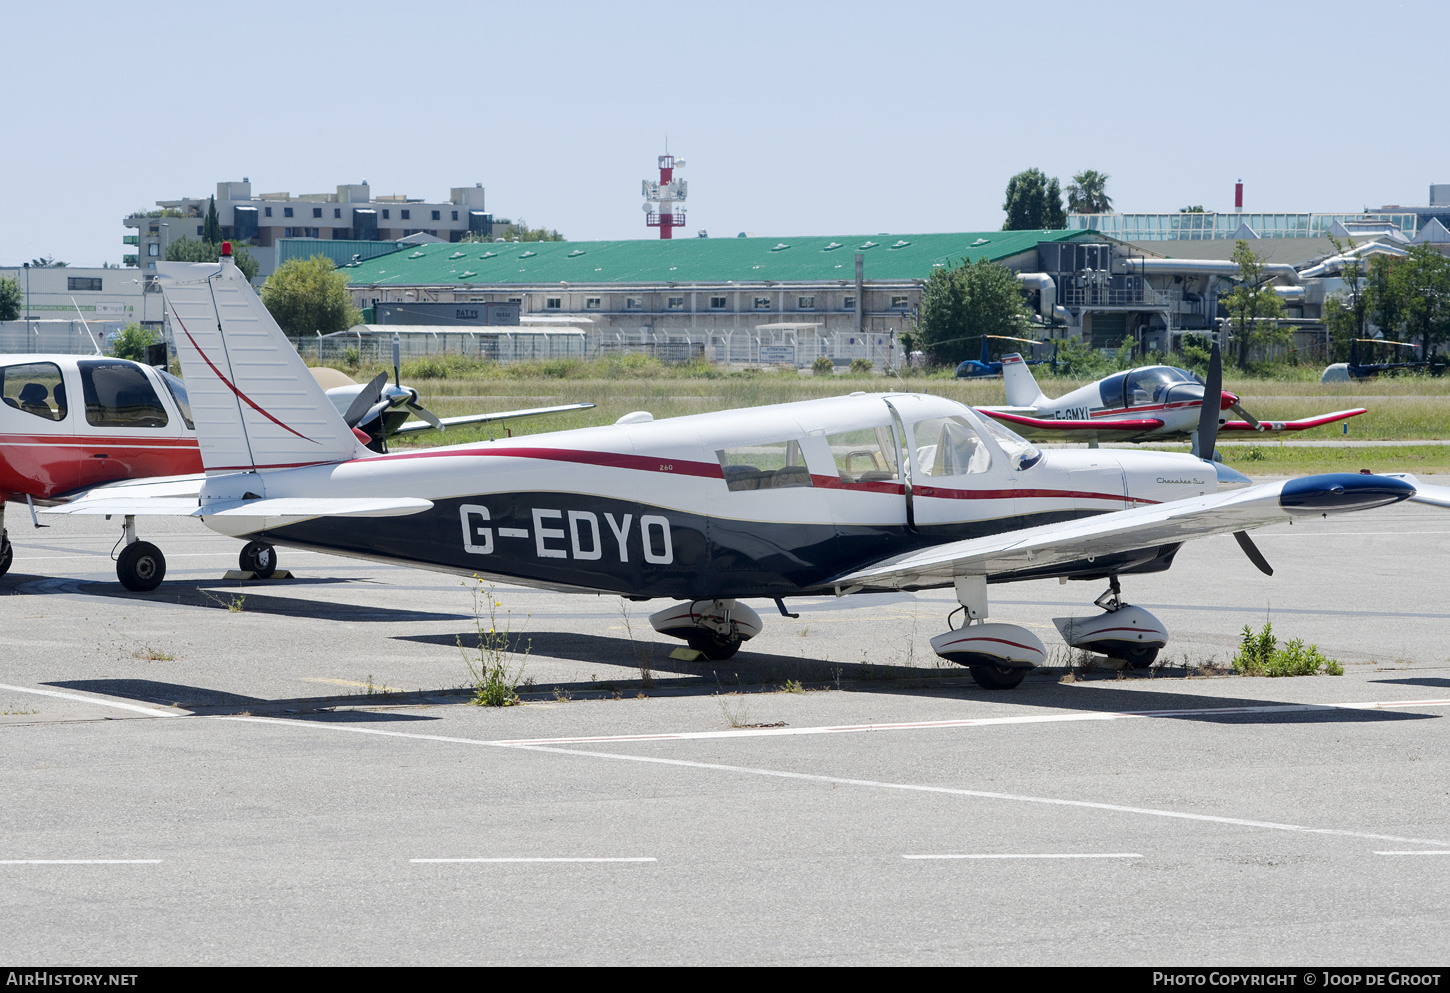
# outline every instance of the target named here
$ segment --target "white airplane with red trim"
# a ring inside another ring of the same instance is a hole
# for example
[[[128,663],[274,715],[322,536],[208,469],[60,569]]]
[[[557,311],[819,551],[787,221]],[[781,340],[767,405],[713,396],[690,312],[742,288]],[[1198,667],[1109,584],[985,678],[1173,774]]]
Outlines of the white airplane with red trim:
[[[1366,413],[1363,407],[1288,421],[1257,420],[1242,407],[1239,396],[1221,389],[1209,391],[1201,379],[1188,370],[1163,365],[1140,367],[1105,377],[1052,400],[1043,394],[1022,355],[1012,353],[1001,358],[1007,405],[976,408],[1027,438],[1038,441],[1077,441],[1096,447],[1099,442],[1193,441],[1193,455],[1201,454],[1196,439],[1205,396],[1219,394],[1217,431],[1279,433],[1323,426]],[[1237,413],[1243,420],[1228,420],[1229,411]]]
[[[1335,473],[1256,485],[1230,468],[1183,453],[1075,449],[1046,452],[972,408],[940,397],[901,393],[865,394],[656,420],[642,411],[605,426],[392,454],[368,451],[329,403],[230,257],[215,264],[158,263],[201,444],[205,480],[137,481],[101,486],[45,513],[117,515],[126,521],[117,575],[132,590],[155,588],[166,571],[161,551],[136,535],[136,519],[149,514],[191,516],[252,546],[308,549],[548,589],[670,602],[650,618],[654,627],[714,660],[727,659],[764,624],[747,600],[773,601],[786,614],[785,598],[949,587],[959,603],[931,644],[941,657],[965,665],[984,688],[1011,688],[1047,656],[1042,640],[1024,626],[988,621],[991,585],[1051,577],[1108,582],[1095,616],[1054,619],[1067,643],[1146,666],[1168,641],[1168,631],[1149,611],[1125,603],[1119,579],[1167,570],[1184,540],[1232,532],[1257,566],[1269,568],[1245,532],[1256,527],[1421,499],[1450,506],[1450,489],[1429,492],[1410,478]],[[1222,372],[1215,356],[1209,393]]]

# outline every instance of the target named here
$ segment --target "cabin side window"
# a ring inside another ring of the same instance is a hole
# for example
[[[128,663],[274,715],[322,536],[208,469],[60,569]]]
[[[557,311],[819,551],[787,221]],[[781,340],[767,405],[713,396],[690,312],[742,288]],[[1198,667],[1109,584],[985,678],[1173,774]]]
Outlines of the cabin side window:
[[[167,426],[167,413],[150,381],[138,366],[123,361],[89,360],[79,363],[83,389],[87,423],[96,427],[157,428]]]
[[[26,363],[0,368],[0,400],[7,406],[49,421],[62,421],[67,415],[66,391],[59,367],[52,363]]]
[[[936,477],[985,472],[991,467],[991,452],[981,440],[975,428],[962,417],[953,416],[927,419],[915,423],[912,428],[915,445],[915,471],[923,475]]]
[[[186,426],[190,430],[195,430],[192,417],[187,390],[182,380],[166,371],[158,369],[158,373],[171,394]]]
[[[728,490],[735,491],[813,486],[813,482],[798,440],[793,439],[727,449],[717,451]]]
[[[848,484],[895,481],[899,480],[896,449],[891,428],[885,425],[860,430],[828,435],[827,440],[841,483]]]

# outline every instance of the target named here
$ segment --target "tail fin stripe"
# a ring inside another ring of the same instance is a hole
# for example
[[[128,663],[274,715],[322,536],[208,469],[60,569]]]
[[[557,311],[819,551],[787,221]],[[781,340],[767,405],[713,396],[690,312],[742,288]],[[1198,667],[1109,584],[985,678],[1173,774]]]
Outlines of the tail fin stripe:
[[[237,388],[217,367],[207,356],[181,320],[179,315],[173,309],[173,315],[193,346],[219,380],[239,398],[266,418],[299,438],[314,444],[319,444],[313,439],[306,437],[279,420],[254,402]]]

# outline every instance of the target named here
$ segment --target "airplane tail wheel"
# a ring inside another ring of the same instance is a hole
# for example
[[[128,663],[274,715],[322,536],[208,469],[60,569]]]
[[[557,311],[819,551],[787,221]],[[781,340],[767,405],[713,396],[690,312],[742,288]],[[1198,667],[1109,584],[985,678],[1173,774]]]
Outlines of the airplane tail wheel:
[[[1114,653],[1136,669],[1148,668],[1157,659],[1161,646],[1153,645],[1147,646],[1122,648]]]
[[[1024,668],[1014,668],[979,665],[970,665],[969,670],[974,681],[983,689],[994,690],[1015,688],[1023,681],[1028,671]]]
[[[743,640],[741,637],[727,638],[706,630],[695,630],[686,634],[685,639],[689,647],[699,652],[711,661],[724,661],[736,654]]]
[[[137,541],[126,546],[117,559],[117,574],[120,581],[127,589],[137,592],[144,592],[156,589],[164,578],[166,566],[164,557],[159,548],[149,542]]]
[[[6,535],[0,532],[0,577],[7,573],[13,561],[14,555],[13,546]]]
[[[274,546],[264,542],[254,540],[245,545],[239,555],[239,568],[243,571],[249,571],[263,579],[270,578],[276,570],[277,558]]]

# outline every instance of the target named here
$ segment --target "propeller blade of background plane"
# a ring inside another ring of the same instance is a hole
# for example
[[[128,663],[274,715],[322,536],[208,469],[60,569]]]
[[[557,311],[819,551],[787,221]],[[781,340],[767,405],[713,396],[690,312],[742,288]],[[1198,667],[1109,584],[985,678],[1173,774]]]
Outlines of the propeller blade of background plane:
[[[421,419],[429,423],[436,429],[443,429],[444,425],[438,417],[419,404],[415,400],[407,403],[406,407]]]
[[[1230,409],[1236,413],[1254,429],[1258,429],[1259,425],[1259,421],[1250,414],[1238,403],[1231,404]]]
[[[377,402],[386,383],[386,373],[382,372],[366,385],[358,394],[349,406],[344,416],[345,422],[349,428],[358,426]]]
[[[1253,564],[1265,575],[1273,576],[1273,569],[1245,531],[1234,532],[1234,536],[1240,547]]]
[[[394,385],[400,388],[400,342],[399,335],[396,331],[393,336],[392,349],[392,353],[395,376]]]
[[[1211,461],[1214,453],[1221,405],[1222,387],[1222,369],[1221,352],[1216,341],[1212,347],[1209,371],[1204,389],[1204,399],[1201,407],[1197,433],[1197,442],[1193,453],[1199,457]]]

